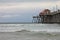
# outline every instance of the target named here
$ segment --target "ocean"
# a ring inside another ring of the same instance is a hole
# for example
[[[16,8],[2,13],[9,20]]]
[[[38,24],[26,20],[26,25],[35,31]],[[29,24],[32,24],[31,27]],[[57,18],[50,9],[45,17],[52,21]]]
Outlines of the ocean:
[[[0,24],[0,40],[60,40],[60,24]]]

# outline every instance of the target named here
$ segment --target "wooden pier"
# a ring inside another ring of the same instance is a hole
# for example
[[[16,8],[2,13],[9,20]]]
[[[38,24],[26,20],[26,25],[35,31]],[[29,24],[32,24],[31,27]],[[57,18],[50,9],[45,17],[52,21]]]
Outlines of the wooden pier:
[[[42,13],[41,13],[37,16],[33,16],[33,22],[36,23],[60,23],[60,10],[52,12],[48,11],[50,10],[45,10],[44,14]]]

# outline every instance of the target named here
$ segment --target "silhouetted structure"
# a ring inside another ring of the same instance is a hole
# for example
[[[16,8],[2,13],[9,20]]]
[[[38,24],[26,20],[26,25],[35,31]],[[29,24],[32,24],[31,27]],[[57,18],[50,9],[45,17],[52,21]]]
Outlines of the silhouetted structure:
[[[59,10],[52,12],[48,9],[43,10],[42,12],[40,12],[38,16],[33,16],[33,22],[36,23],[60,23],[60,10]]]

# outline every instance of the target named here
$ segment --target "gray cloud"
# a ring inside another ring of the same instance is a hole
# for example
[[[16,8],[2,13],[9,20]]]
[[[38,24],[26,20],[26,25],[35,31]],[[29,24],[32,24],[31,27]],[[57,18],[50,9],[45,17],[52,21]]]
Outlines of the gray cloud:
[[[23,21],[31,21],[33,15],[36,15],[39,14],[40,10],[39,8],[45,8],[45,5],[46,5],[46,7],[50,4],[48,4],[50,2],[53,4],[55,2],[57,3],[56,1],[59,1],[59,0],[0,0],[0,22],[13,22],[13,21],[16,22],[18,20],[18,21],[22,21],[23,22]],[[32,5],[31,3],[30,6],[28,6],[29,5],[28,3],[25,4],[25,3],[22,4],[19,4],[19,3],[13,3],[13,2],[37,2],[38,3],[39,2],[40,4],[35,4],[36,6]],[[41,6],[38,6],[42,4],[40,2],[42,2],[44,4],[44,6],[41,7]],[[33,8],[36,8],[36,6],[39,7],[38,9],[33,9]],[[21,6],[22,5],[23,7],[21,9],[19,9]],[[4,2],[10,2],[10,3],[4,3]],[[26,7],[26,9],[24,9],[24,6]],[[58,2],[58,6],[60,2]],[[44,3],[44,2],[46,2]],[[49,7],[50,8],[50,6]],[[27,10],[27,9],[29,9]],[[11,2],[12,2],[12,3]],[[47,5],[48,4],[48,5]],[[30,7],[31,6],[31,7]],[[27,7],[28,7],[28,8]],[[39,10],[38,9],[39,9]],[[24,17],[23,17],[24,16]],[[8,17],[8,18],[7,18]]]
[[[47,2],[52,1],[50,2],[60,1],[58,0],[0,0],[0,2],[42,2],[49,1]]]

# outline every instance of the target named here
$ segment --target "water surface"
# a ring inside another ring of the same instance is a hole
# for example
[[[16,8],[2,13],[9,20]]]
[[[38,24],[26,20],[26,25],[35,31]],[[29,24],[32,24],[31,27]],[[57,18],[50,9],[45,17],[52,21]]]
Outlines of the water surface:
[[[0,40],[60,40],[60,24],[0,24]]]

